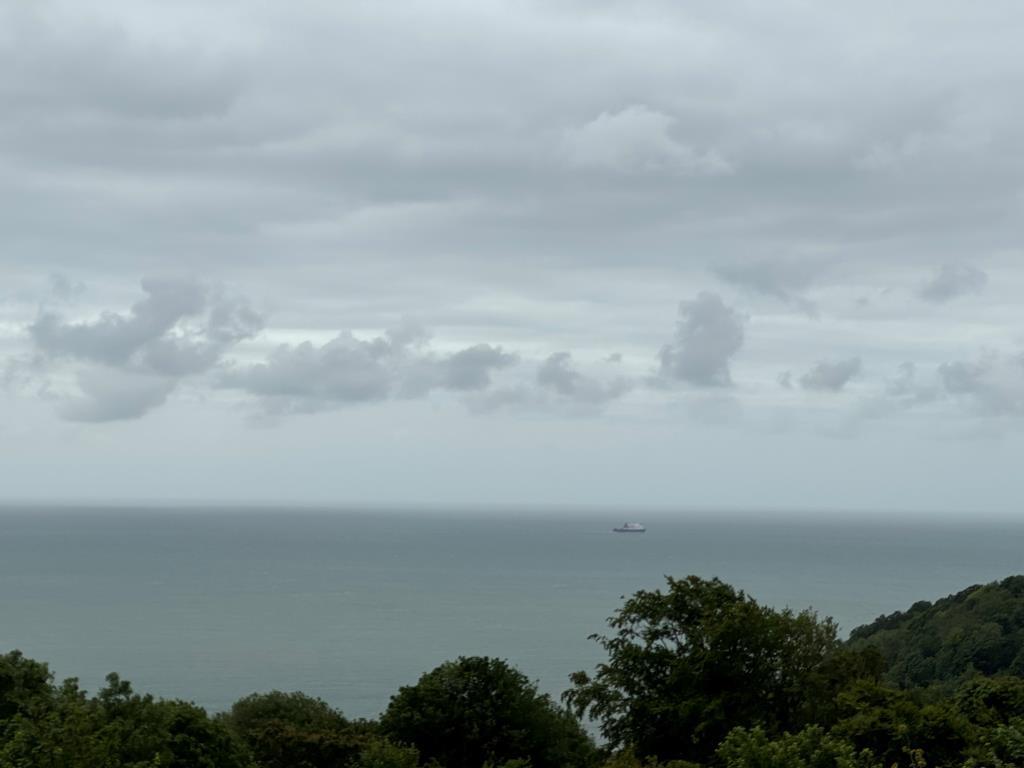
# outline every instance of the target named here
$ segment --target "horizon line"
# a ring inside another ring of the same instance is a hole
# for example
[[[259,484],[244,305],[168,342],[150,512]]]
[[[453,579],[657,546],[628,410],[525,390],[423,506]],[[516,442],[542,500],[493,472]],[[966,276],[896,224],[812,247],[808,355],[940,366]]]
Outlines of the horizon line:
[[[1024,518],[1012,511],[892,508],[789,507],[769,506],[749,507],[652,503],[643,504],[560,502],[435,502],[277,499],[169,498],[140,498],[116,497],[75,500],[63,498],[0,498],[0,513],[22,510],[123,510],[131,508],[159,511],[282,511],[287,508],[300,512],[314,512],[336,514],[402,514],[445,513],[457,516],[469,514],[508,514],[533,515],[560,513],[568,516],[595,515],[621,517],[651,516],[663,518],[669,515],[693,519],[720,518],[793,519],[828,522],[857,518],[877,522],[927,521],[936,522],[1024,522]]]

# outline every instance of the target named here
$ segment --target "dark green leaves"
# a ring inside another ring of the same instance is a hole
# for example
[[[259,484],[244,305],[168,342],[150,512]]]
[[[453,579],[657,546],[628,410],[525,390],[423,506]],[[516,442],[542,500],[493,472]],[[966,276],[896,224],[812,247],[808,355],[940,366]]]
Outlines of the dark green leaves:
[[[593,747],[575,719],[555,706],[549,697],[538,693],[534,684],[502,660],[484,657],[464,657],[444,664],[423,676],[415,685],[402,688],[392,701],[381,719],[382,730],[392,741],[416,745],[424,760],[435,760],[447,768],[480,768],[486,763],[498,765],[515,760],[526,760],[535,768],[569,768],[587,766],[593,758]]]

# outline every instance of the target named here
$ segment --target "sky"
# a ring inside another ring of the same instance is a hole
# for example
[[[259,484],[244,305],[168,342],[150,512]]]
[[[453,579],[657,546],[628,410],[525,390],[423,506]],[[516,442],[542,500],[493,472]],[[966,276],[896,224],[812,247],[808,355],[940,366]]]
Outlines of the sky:
[[[525,0],[96,2],[0,0],[0,499],[85,502],[128,500],[477,507],[508,506],[651,509],[1015,515],[1020,509],[1024,411],[1024,107],[1023,8],[1018,2],[903,2]]]

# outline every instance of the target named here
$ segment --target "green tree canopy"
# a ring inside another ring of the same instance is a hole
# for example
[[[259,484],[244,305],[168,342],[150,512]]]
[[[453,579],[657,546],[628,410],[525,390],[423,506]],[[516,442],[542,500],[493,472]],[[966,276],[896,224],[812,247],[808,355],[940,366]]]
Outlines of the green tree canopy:
[[[936,682],[951,682],[976,673],[991,675],[1007,672],[1016,675],[1024,675],[1024,576],[1012,576],[1000,582],[974,586],[932,603],[924,601],[916,603],[908,610],[881,617],[872,623],[855,629],[850,636],[851,647],[875,646],[884,656],[888,670],[887,679],[902,687],[921,686]]]
[[[921,754],[930,765],[959,766],[963,754],[976,735],[976,730],[965,715],[957,710],[953,703],[944,697],[931,702],[925,691],[908,692],[877,682],[861,680],[839,694],[840,720],[832,729],[831,734],[848,742],[860,750],[868,750],[882,760],[885,766],[914,764],[913,754]]]
[[[321,700],[304,694],[274,691],[266,694],[253,694],[237,701],[222,719],[231,731],[246,744],[260,768],[333,768],[347,765],[357,758],[370,736],[371,727],[365,723],[348,721],[340,712]]]
[[[571,676],[574,686],[564,697],[579,715],[589,714],[599,721],[602,733],[613,748],[632,747],[641,758],[707,760],[732,728],[761,726],[770,735],[800,728],[830,706],[839,678],[856,672],[857,664],[831,664],[840,651],[836,627],[830,619],[820,620],[811,612],[776,611],[763,606],[718,579],[706,580],[692,576],[682,579],[667,578],[668,591],[637,591],[609,621],[613,634],[593,636],[609,655],[593,676],[581,671]]]
[[[760,728],[749,729],[737,728],[730,733],[716,751],[717,760],[725,768],[883,768],[882,764],[868,751],[858,752],[852,744],[828,734],[819,726],[809,726],[796,734],[785,734],[773,740]]]
[[[567,768],[589,765],[594,755],[593,745],[575,718],[557,706],[521,673],[501,660],[485,657],[463,657],[446,663],[421,677],[415,685],[404,687],[393,697],[380,722],[382,730],[392,741],[416,746],[424,760],[435,760],[447,768],[481,768],[486,762],[496,765],[515,760],[529,760],[532,768]]]
[[[0,723],[11,718],[18,713],[27,711],[33,702],[50,695],[52,678],[47,665],[24,657],[20,651],[15,650],[0,656]]]
[[[219,723],[209,718],[204,710],[189,703],[178,701],[161,701],[135,694],[128,683],[111,674],[106,687],[91,699],[71,680],[33,700],[31,707],[14,715],[0,730],[0,765],[4,768],[199,768],[248,768],[249,762],[244,750]]]
[[[984,727],[1007,724],[1012,720],[1024,718],[1024,679],[1013,676],[1001,675],[993,677],[976,676],[970,679],[958,688],[953,699],[957,710],[975,724]]]

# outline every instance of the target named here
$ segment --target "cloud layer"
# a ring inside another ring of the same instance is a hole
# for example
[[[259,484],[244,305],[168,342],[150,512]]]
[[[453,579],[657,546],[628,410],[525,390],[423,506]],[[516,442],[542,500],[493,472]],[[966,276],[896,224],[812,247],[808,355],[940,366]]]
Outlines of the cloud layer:
[[[529,354],[486,341],[440,350],[422,325],[406,320],[377,335],[342,331],[322,343],[309,340],[267,346],[260,336],[275,333],[248,300],[192,279],[142,279],[143,297],[124,311],[102,310],[90,319],[69,319],[53,309],[43,309],[23,330],[32,347],[28,356],[8,360],[4,377],[9,389],[34,390],[56,403],[58,414],[69,421],[96,422],[138,419],[165,404],[183,381],[197,391],[237,393],[266,415],[309,414],[355,405],[424,398],[436,392],[461,397],[473,412],[510,408],[595,412],[633,392],[685,394],[736,387],[732,363],[743,348],[750,316],[726,304],[719,294],[704,291],[678,304],[678,319],[672,339],[657,351],[646,350],[632,374],[622,372],[623,354],[614,352],[580,370],[571,351],[559,351],[531,361]],[[913,362],[900,363],[897,376],[866,382],[866,392],[875,392],[866,413],[877,416],[886,411],[884,403],[902,410],[944,400],[961,403],[976,415],[1024,414],[1024,354],[1008,357],[989,352],[972,362],[953,360],[936,364],[933,383],[923,383]],[[839,394],[865,373],[861,355],[817,360],[795,380],[803,391]],[[776,378],[785,390],[793,390],[794,375],[788,370]],[[721,413],[720,401],[694,399],[695,416],[709,403]],[[54,294],[65,297],[61,281],[54,281]],[[239,354],[245,342],[257,345]]]
[[[822,496],[867,494],[848,469],[874,467],[880,497],[914,502],[944,466],[937,502],[1020,495],[997,470],[1021,437],[1024,267],[1020,239],[1024,108],[1008,97],[1024,80],[1019,41],[1024,9],[1004,0],[973,7],[870,1],[837,9],[788,0],[766,7],[712,3],[456,2],[417,4],[178,2],[0,3],[0,86],[5,108],[0,134],[3,276],[0,286],[0,435],[25,449],[11,473],[26,480],[49,473],[57,455],[116,486],[127,464],[193,471],[219,493],[237,487],[219,474],[254,442],[254,422],[291,442],[294,470],[279,487],[316,487],[300,470],[339,450],[336,435],[360,431],[359,478],[386,488],[403,446],[445,443],[451,467],[436,467],[442,453],[405,455],[404,469],[433,466],[407,487],[440,497],[507,482],[483,462],[526,468],[538,498],[556,497],[572,474],[625,478],[621,485],[575,482],[575,493],[604,499],[621,487],[671,500],[705,482],[709,501],[729,487],[773,488],[780,505],[809,477],[820,478]],[[273,443],[252,460],[268,479],[288,465]]]

